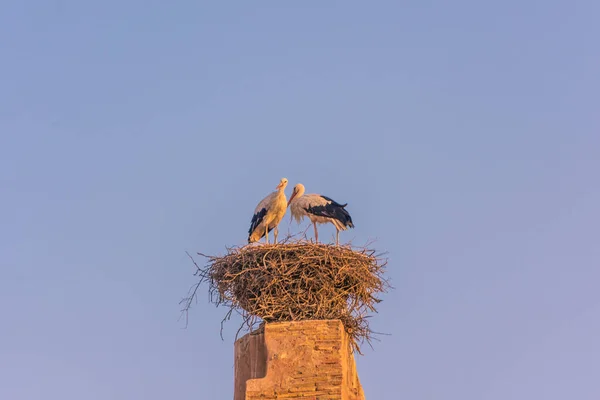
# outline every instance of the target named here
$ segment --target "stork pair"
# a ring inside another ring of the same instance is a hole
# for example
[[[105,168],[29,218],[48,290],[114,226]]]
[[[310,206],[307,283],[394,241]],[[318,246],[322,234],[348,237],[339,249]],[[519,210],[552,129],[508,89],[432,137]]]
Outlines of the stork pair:
[[[258,241],[264,236],[269,243],[268,233],[274,229],[275,244],[277,243],[278,225],[283,218],[288,207],[298,223],[306,216],[313,222],[316,243],[318,241],[318,234],[317,223],[332,223],[336,229],[336,245],[339,245],[339,231],[354,227],[350,214],[345,210],[346,204],[340,204],[328,197],[317,194],[305,194],[305,187],[300,183],[296,184],[288,202],[284,192],[288,182],[287,178],[282,178],[275,191],[270,194],[261,201],[256,208],[251,221],[248,240],[249,243]]]

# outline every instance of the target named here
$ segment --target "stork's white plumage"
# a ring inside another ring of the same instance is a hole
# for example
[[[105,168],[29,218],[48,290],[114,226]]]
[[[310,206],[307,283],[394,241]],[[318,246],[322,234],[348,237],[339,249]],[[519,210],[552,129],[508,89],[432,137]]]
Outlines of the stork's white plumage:
[[[274,229],[275,244],[277,242],[278,230],[277,226],[283,218],[287,209],[287,200],[284,191],[288,182],[287,178],[282,178],[275,191],[270,194],[261,201],[256,208],[253,215],[249,232],[248,243],[252,243],[258,241],[264,236],[266,239],[266,243],[269,243],[268,233]]]
[[[354,227],[350,214],[345,210],[346,204],[340,204],[325,196],[317,194],[304,194],[306,188],[299,182],[294,188],[288,203],[292,215],[299,224],[305,216],[309,218],[314,225],[315,241],[318,242],[318,236],[317,223],[330,223],[334,225],[336,229],[336,245],[339,245],[339,231]]]

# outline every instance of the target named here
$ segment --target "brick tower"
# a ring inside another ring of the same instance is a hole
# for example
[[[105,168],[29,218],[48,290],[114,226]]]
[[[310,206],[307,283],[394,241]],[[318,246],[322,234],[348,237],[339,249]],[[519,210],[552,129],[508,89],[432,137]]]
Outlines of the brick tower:
[[[235,342],[235,379],[234,400],[307,399],[322,400],[364,400],[364,396],[357,373],[350,341],[340,320],[308,320],[303,321],[268,323],[259,330],[246,335]]]

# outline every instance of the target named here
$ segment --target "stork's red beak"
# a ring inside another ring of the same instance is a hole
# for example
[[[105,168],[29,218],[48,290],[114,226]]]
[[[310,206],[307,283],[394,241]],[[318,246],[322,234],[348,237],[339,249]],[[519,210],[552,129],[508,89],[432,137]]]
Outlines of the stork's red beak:
[[[293,192],[288,201],[288,204],[287,205],[289,206],[293,198],[295,197],[296,193],[297,192]]]

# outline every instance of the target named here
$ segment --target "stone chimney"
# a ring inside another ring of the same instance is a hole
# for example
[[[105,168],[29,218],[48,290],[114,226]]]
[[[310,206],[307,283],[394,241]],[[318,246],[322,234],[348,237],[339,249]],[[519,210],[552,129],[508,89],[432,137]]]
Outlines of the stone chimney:
[[[364,396],[357,373],[349,338],[340,320],[307,320],[302,321],[271,323],[266,324],[259,330],[246,335],[235,342],[235,379],[234,400],[306,399],[351,400],[364,400]]]

